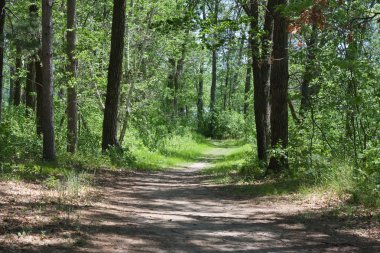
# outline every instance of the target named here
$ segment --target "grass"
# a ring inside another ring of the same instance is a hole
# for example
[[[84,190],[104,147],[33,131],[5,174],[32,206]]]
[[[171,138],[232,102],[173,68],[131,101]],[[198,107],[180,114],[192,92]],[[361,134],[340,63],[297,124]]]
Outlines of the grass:
[[[213,166],[203,171],[203,174],[214,175],[213,182],[226,184],[235,182],[237,174],[241,171],[242,166],[246,163],[248,157],[252,156],[252,146],[249,144],[244,144],[242,145],[241,141],[236,141],[228,140],[226,141],[213,141],[212,143],[214,147],[223,148],[228,148],[230,149],[229,153],[219,158],[214,160]]]
[[[0,179],[7,180],[15,180],[38,181],[42,181],[50,176],[61,177],[68,172],[72,170],[61,167],[54,164],[46,163],[42,163],[38,162],[38,163],[14,164],[8,163],[0,164]]]
[[[301,170],[293,167],[289,172],[264,178],[264,171],[257,162],[248,159],[255,156],[250,145],[238,143],[220,142],[213,145],[219,147],[231,147],[231,152],[224,156],[214,161],[213,166],[205,170],[204,173],[213,176],[211,180],[213,183],[222,184],[226,186],[227,191],[239,197],[258,197],[265,196],[296,195],[300,198],[306,198],[310,196],[323,196],[336,203],[344,202],[346,206],[362,205],[368,208],[378,208],[380,205],[379,190],[376,193],[374,185],[377,179],[355,173],[355,168],[341,163],[335,163],[331,161],[327,163],[316,164],[311,168]]]
[[[101,168],[158,171],[172,168],[199,160],[209,150],[217,148],[229,148],[228,153],[213,160],[213,166],[205,170],[204,174],[213,175],[212,182],[227,185],[234,185],[232,191],[240,195],[260,196],[269,195],[278,195],[294,193],[305,195],[327,192],[333,192],[339,195],[351,194],[353,203],[359,203],[368,206],[380,206],[380,186],[375,187],[378,179],[374,177],[359,175],[354,175],[354,168],[341,162],[337,163],[323,160],[315,160],[313,168],[291,168],[288,175],[284,175],[280,177],[259,181],[263,176],[263,170],[254,159],[255,155],[251,145],[241,140],[209,140],[192,133],[181,135],[172,135],[157,141],[156,149],[148,149],[140,140],[134,139],[136,135],[131,134],[132,137],[127,138],[128,148],[122,153],[102,154],[100,149],[95,152],[85,153],[79,152],[74,155],[70,155],[65,152],[58,154],[59,160],[54,163],[46,163],[36,160],[27,160],[23,162],[19,160],[0,163],[0,179],[6,180],[10,179],[42,182],[52,179],[64,179],[70,172],[77,175],[81,173],[92,174]]]
[[[213,144],[209,141],[204,138],[198,136],[186,135],[184,136],[173,136],[169,138],[164,139],[156,150],[150,150],[147,148],[141,146],[130,151],[135,157],[134,167],[139,169],[150,170],[163,170],[175,167],[180,165],[198,160],[206,151],[213,148]]]
[[[214,148],[214,143],[200,136],[193,134],[187,134],[183,136],[176,135],[162,139],[157,148],[152,150],[141,144],[131,142],[131,148],[121,153],[111,152],[108,154],[102,154],[100,150],[95,153],[88,154],[80,152],[73,155],[65,152],[58,155],[58,160],[53,163],[43,162],[39,160],[15,161],[0,163],[0,179],[5,180],[21,180],[42,182],[47,179],[52,178],[62,179],[71,173],[81,174],[82,173],[91,174],[95,173],[99,169],[105,168],[110,169],[147,170],[153,171],[169,169],[187,163],[192,162],[198,159],[208,150]]]

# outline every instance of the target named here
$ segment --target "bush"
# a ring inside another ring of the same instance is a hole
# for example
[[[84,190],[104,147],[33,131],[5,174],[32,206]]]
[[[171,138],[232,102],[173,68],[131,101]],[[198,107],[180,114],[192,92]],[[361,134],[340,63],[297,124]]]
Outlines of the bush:
[[[25,110],[22,108],[14,108],[8,111],[4,110],[3,122],[0,125],[0,146],[1,150],[0,155],[0,162],[7,162],[24,160],[33,160],[37,157],[40,157],[40,150],[42,150],[42,140],[38,138],[36,134],[32,134],[36,128],[35,122],[33,117],[25,117]]]
[[[125,148],[123,149],[119,147],[112,147],[114,148],[110,148],[107,152],[110,158],[112,164],[117,166],[119,167],[123,167],[125,168],[126,166],[134,164],[134,163],[136,159],[133,154],[132,154],[128,148]]]
[[[246,131],[244,116],[239,113],[235,111],[224,111],[222,112],[216,112],[214,117],[209,116],[208,122],[213,122],[215,128],[212,134],[214,138],[221,139],[227,139],[231,138],[238,139],[242,138],[248,135]]]

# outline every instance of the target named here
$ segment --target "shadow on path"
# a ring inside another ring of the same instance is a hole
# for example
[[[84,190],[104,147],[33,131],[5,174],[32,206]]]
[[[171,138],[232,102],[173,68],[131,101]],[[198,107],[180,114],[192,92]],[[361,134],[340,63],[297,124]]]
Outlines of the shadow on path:
[[[207,177],[197,172],[209,165],[209,161],[205,158],[201,162],[190,165],[183,169],[157,173],[123,173],[105,172],[99,177],[104,199],[93,207],[80,211],[81,219],[77,229],[85,234],[81,245],[71,248],[64,245],[32,247],[25,246],[21,252],[319,252],[380,252],[380,242],[345,232],[345,223],[317,215],[313,215],[313,211],[274,197],[239,197],[234,195],[233,186],[218,186],[205,183]],[[15,252],[11,247],[0,245],[0,252]]]
[[[380,242],[344,232],[345,224],[310,214],[310,210],[306,210],[292,203],[279,201],[274,198],[243,198],[234,196],[230,186],[222,186],[210,185],[203,183],[206,177],[196,173],[203,166],[199,165],[195,170],[191,167],[181,171],[172,171],[154,174],[144,173],[132,173],[126,177],[110,183],[106,191],[107,202],[86,213],[83,228],[88,234],[89,240],[87,244],[80,248],[78,252],[240,252],[380,252]]]

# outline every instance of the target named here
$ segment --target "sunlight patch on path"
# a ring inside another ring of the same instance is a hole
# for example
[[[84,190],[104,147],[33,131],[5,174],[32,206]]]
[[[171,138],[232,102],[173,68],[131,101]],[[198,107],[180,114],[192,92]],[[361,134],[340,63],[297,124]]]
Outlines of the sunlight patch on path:
[[[76,251],[85,253],[94,252],[130,252],[134,253],[147,252],[207,252],[319,252],[380,252],[380,246],[372,242],[367,242],[358,237],[350,237],[337,231],[319,230],[319,224],[324,221],[310,219],[312,224],[302,223],[295,219],[303,212],[308,211],[305,207],[289,201],[281,201],[277,198],[268,199],[264,197],[260,198],[242,199],[231,194],[231,186],[215,185],[205,182],[205,176],[200,174],[200,171],[213,165],[214,160],[233,152],[234,148],[216,148],[207,152],[199,161],[170,170],[156,173],[132,172],[126,176],[110,179],[108,185],[102,186],[105,200],[97,205],[91,210],[83,211],[82,227],[88,231],[88,238],[87,243]],[[358,243],[365,246],[367,251],[362,251]]]

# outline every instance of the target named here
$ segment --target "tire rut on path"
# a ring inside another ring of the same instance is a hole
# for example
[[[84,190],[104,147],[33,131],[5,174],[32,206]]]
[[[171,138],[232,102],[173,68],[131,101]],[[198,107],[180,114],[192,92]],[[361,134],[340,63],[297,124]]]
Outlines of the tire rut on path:
[[[234,197],[229,186],[220,186],[207,183],[207,177],[198,172],[210,165],[211,160],[228,153],[228,149],[219,148],[208,153],[198,162],[164,172],[155,173],[135,172],[115,177],[108,178],[101,188],[104,195],[104,199],[88,210],[82,212],[82,227],[87,234],[86,243],[82,246],[77,248],[76,252],[380,252],[379,242],[366,240],[362,238],[326,228],[321,220],[315,219],[303,224],[296,218],[304,209],[295,203],[291,203],[273,198],[242,198]]]

